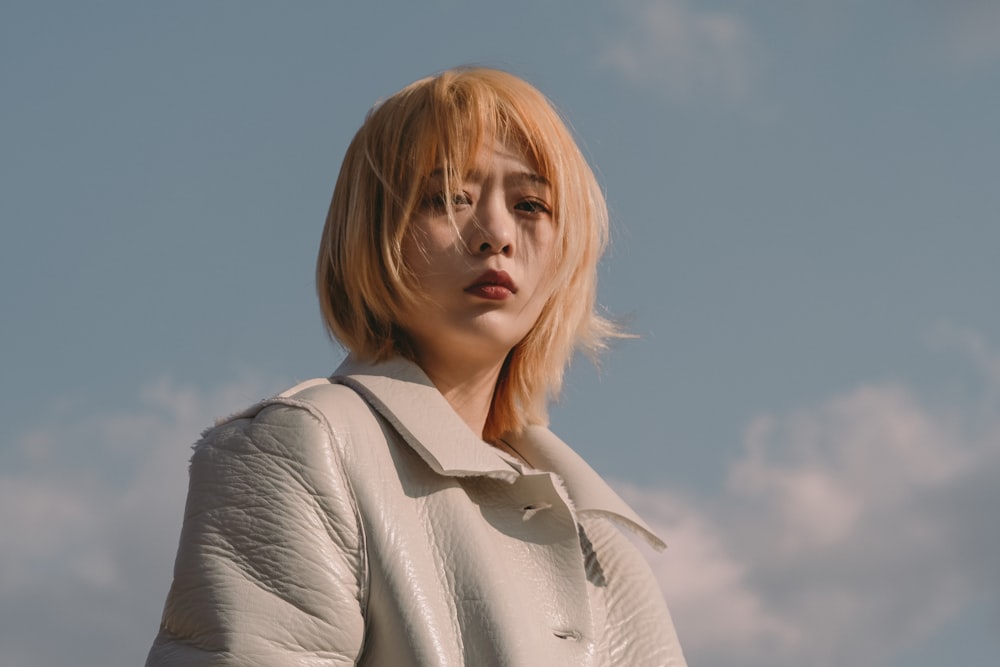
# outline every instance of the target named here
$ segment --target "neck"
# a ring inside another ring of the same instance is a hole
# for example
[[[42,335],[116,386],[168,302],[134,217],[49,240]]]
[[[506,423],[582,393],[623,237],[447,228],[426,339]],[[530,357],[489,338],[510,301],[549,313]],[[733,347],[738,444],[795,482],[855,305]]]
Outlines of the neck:
[[[464,365],[457,363],[452,359],[437,361],[422,356],[418,361],[419,365],[457,413],[469,426],[472,431],[481,437],[488,417],[494,392],[503,362],[503,358],[495,363],[472,363]]]

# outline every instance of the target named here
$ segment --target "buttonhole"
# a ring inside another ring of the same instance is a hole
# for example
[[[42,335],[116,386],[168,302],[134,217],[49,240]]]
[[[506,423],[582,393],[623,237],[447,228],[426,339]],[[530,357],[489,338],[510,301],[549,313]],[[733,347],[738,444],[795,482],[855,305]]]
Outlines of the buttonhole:
[[[572,641],[578,641],[581,637],[581,633],[571,630],[554,630],[553,633],[557,638]]]
[[[551,504],[543,502],[528,504],[522,507],[523,515],[523,520],[526,521],[535,515],[539,511],[551,508]]]

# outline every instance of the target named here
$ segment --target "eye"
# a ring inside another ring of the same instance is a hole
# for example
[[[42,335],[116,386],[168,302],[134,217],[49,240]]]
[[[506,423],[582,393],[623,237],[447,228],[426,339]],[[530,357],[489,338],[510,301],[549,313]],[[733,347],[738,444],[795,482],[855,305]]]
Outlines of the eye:
[[[548,204],[541,200],[532,198],[528,198],[520,201],[514,206],[515,210],[534,215],[551,215],[551,209]]]

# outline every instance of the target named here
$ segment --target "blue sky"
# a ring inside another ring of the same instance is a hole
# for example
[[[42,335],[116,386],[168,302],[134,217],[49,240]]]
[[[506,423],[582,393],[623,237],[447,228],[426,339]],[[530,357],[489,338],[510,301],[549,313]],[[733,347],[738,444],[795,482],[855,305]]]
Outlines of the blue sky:
[[[11,0],[0,9],[0,302],[3,369],[0,438],[0,664],[137,664],[154,636],[177,539],[190,444],[211,420],[301,379],[330,373],[341,356],[321,328],[310,276],[320,232],[342,153],[371,104],[418,77],[461,63],[507,68],[538,85],[565,112],[606,188],[614,225],[613,245],[601,269],[601,303],[640,337],[616,344],[597,371],[581,358],[574,365],[552,427],[625,492],[671,544],[665,556],[651,554],[691,663],[716,666],[987,665],[1000,647],[1000,529],[992,513],[1000,504],[1000,218],[1000,4],[984,0],[890,2],[631,0],[620,2],[262,2],[82,3]]]

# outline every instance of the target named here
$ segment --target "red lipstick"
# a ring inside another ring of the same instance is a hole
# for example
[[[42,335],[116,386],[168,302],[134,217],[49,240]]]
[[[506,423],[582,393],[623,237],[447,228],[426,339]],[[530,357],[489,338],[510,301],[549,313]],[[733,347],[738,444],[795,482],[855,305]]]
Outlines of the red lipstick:
[[[484,273],[474,280],[471,284],[464,288],[465,292],[488,300],[504,300],[517,293],[517,288],[511,277],[505,271],[489,270]]]

